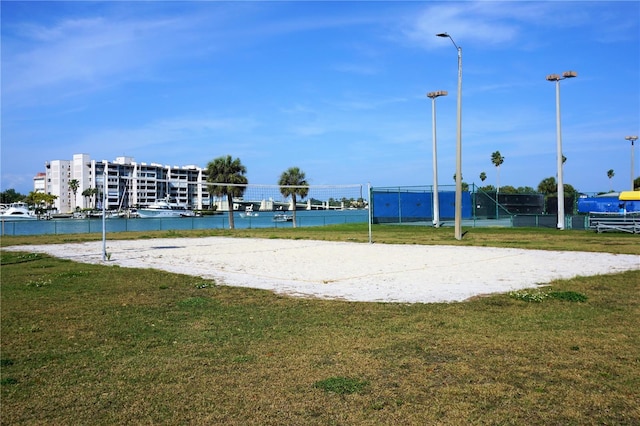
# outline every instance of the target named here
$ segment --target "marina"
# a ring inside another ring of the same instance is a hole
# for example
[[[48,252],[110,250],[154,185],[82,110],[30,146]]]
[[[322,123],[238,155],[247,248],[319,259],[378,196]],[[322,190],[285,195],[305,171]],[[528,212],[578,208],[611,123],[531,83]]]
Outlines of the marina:
[[[213,215],[182,217],[130,218],[114,216],[106,218],[106,232],[136,232],[170,230],[180,230],[229,229],[228,212]],[[102,218],[92,218],[76,219],[63,219],[14,221],[1,220],[0,225],[0,236],[61,234],[96,233],[102,232]],[[296,221],[298,227],[323,226],[327,225],[351,223],[367,223],[369,210],[363,208],[358,210],[328,210],[296,211]],[[285,212],[260,212],[257,216],[249,215],[239,212],[234,213],[235,229],[293,227],[292,220],[279,221],[275,218]],[[291,212],[286,212],[286,216],[291,216]]]

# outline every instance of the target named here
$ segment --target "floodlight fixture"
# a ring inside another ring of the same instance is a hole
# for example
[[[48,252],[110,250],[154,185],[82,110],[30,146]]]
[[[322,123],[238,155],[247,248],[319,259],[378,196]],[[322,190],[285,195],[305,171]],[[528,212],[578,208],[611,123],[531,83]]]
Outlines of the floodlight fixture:
[[[449,92],[445,91],[434,91],[436,92],[431,92],[427,93],[427,97],[431,98],[432,99],[442,96],[447,96]]]

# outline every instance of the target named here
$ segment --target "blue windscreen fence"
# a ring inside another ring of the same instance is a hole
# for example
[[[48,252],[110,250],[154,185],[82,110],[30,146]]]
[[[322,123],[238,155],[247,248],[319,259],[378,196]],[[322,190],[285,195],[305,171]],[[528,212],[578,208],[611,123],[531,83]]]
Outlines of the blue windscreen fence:
[[[393,187],[389,188],[371,188],[372,223],[387,223],[427,222],[433,220],[433,193],[431,188],[419,187]],[[439,212],[441,220],[455,219],[455,191],[438,191]],[[463,190],[462,197],[462,219],[472,219],[472,200],[471,193]]]

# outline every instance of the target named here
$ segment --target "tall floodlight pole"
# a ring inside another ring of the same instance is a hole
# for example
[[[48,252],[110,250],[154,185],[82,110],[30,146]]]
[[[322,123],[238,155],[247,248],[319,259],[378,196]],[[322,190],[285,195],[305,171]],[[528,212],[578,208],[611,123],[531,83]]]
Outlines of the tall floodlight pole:
[[[430,92],[426,95],[432,100],[432,140],[433,162],[433,226],[437,228],[440,226],[439,207],[438,180],[437,165],[437,154],[436,131],[436,97],[445,96],[449,93],[446,91],[437,91],[435,92]]]
[[[572,78],[577,76],[576,71],[567,71],[563,73],[562,77],[557,74],[551,74],[546,77],[547,81],[552,81],[556,83],[556,118],[557,160],[557,173],[558,177],[557,188],[557,196],[558,200],[557,205],[557,215],[558,213],[557,229],[561,230],[565,230],[564,194],[563,169],[562,139],[561,132],[560,94],[560,81],[567,78]]]
[[[104,162],[103,179],[103,189],[102,212],[102,260],[105,261],[107,260],[106,242],[106,214],[107,192],[107,162]]]
[[[631,141],[631,191],[635,190],[634,185],[634,143],[638,138],[638,136],[633,135],[635,136],[629,136],[625,137],[626,140]]]
[[[457,124],[456,167],[456,176],[455,181],[456,185],[455,204],[455,219],[454,232],[456,240],[462,240],[462,234],[461,224],[462,216],[462,174],[461,167],[462,159],[461,120],[462,66],[462,49],[458,46],[450,35],[447,32],[438,34],[435,36],[449,38],[452,42],[458,53],[458,82],[457,105]]]

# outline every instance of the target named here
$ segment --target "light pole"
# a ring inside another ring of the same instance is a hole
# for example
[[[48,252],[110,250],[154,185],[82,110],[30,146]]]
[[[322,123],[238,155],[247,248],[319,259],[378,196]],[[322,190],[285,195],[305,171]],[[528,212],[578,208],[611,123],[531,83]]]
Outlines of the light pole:
[[[437,154],[436,131],[436,97],[445,96],[449,93],[446,91],[437,91],[435,92],[430,92],[426,95],[432,100],[432,126],[433,172],[433,226],[437,228],[440,226],[439,209],[438,178],[437,169]]]
[[[457,240],[462,240],[462,234],[461,224],[462,214],[462,177],[461,164],[462,160],[461,121],[461,107],[462,75],[462,49],[458,46],[450,35],[446,32],[437,34],[435,35],[439,37],[449,38],[452,42],[458,53],[458,82],[457,105],[457,138],[456,153],[456,172],[455,217],[454,235]]]
[[[639,137],[635,135],[633,136],[629,136],[625,137],[626,140],[631,141],[631,191],[635,190],[634,185],[634,143],[638,138]]]
[[[103,164],[104,167],[103,172],[103,188],[102,211],[102,244],[103,248],[102,253],[102,260],[105,261],[107,260],[106,242],[106,215],[107,193],[107,177],[108,173],[107,169],[109,164],[105,161]]]
[[[557,138],[557,167],[558,183],[557,196],[558,200],[557,205],[557,212],[558,216],[557,229],[564,230],[565,226],[564,201],[563,165],[562,143],[561,130],[560,97],[560,81],[567,78],[572,78],[577,76],[576,71],[567,71],[562,74],[562,77],[556,74],[551,74],[546,77],[547,81],[552,81],[556,83],[556,106]]]

